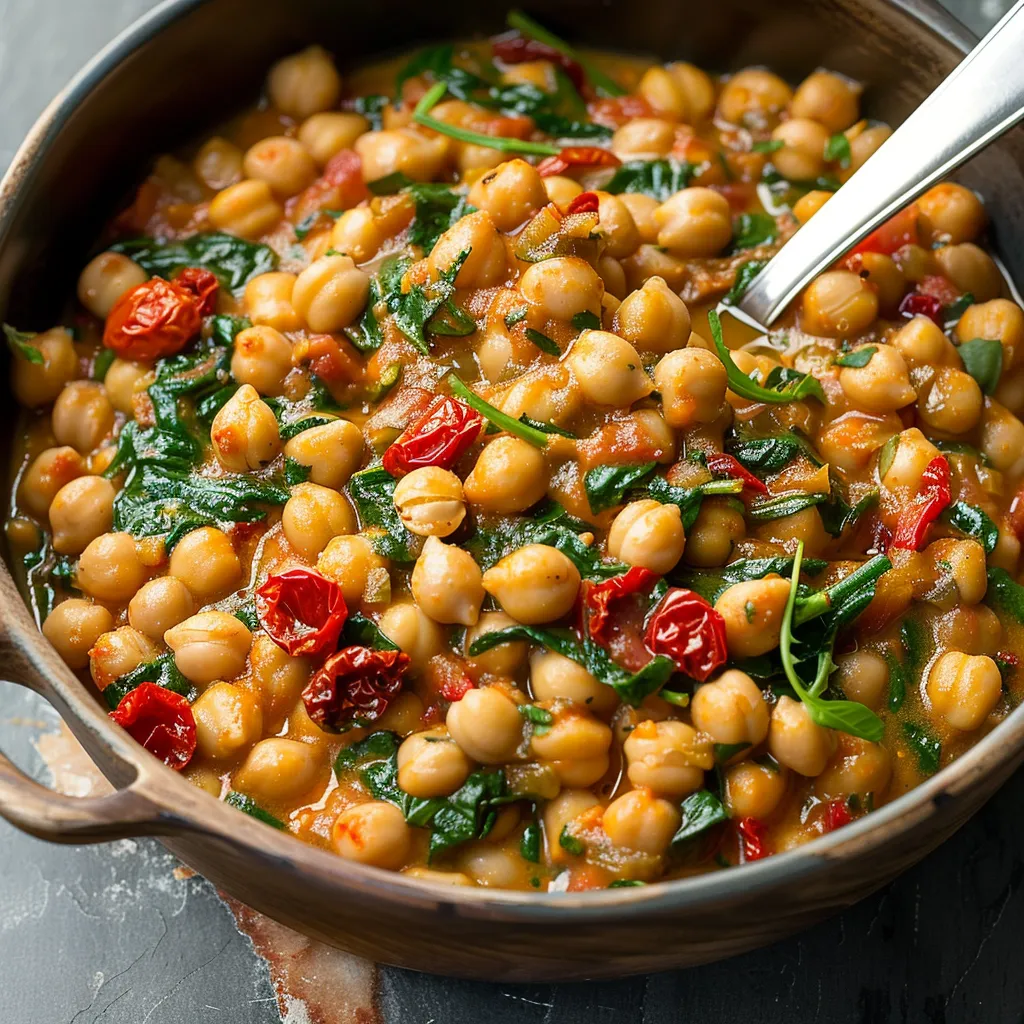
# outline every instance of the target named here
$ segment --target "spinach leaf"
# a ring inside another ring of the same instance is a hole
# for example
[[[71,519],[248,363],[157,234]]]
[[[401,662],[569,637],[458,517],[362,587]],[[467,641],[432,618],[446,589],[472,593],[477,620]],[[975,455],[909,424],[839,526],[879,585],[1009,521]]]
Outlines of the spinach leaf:
[[[628,161],[619,166],[604,189],[611,194],[638,193],[648,195],[662,202],[688,185],[696,169],[691,163],[661,159],[650,161]]]
[[[707,789],[703,789],[691,794],[683,800],[681,805],[682,821],[671,842],[671,848],[674,853],[680,853],[688,847],[694,839],[702,835],[715,826],[729,820],[729,815],[719,798]]]
[[[394,492],[398,482],[378,462],[352,475],[348,485],[349,493],[357,509],[362,530],[368,534],[375,551],[382,556],[400,563],[409,563],[415,561],[415,538],[404,526],[394,505]]]
[[[539,331],[532,328],[526,327],[525,332],[526,338],[534,344],[539,349],[546,354],[551,355],[557,358],[561,355],[561,351],[557,343],[551,338]]]
[[[935,773],[939,769],[941,760],[941,741],[936,737],[925,727],[913,722],[902,722],[902,729],[904,738],[908,746],[916,757],[919,769],[923,774],[930,775]]]
[[[838,481],[832,479],[832,493],[827,501],[818,507],[824,528],[833,537],[840,537],[846,528],[857,523],[865,513],[876,505],[880,499],[879,489],[875,488],[865,494],[852,508],[843,496]]]
[[[928,631],[917,618],[904,618],[900,628],[900,638],[907,655],[906,668],[912,680],[917,680],[926,661],[930,644]]]
[[[232,613],[238,619],[253,633],[260,628],[260,624],[256,610],[254,599],[250,597]]]
[[[958,350],[967,373],[975,379],[984,394],[992,395],[997,388],[1003,367],[1003,353],[1002,344],[999,340],[976,338],[959,345]]]
[[[543,111],[539,111],[532,115],[537,126],[540,131],[557,139],[584,139],[598,141],[610,139],[613,133],[611,129],[599,123],[571,118]]]
[[[996,610],[1001,610],[1008,614],[1019,623],[1024,624],[1024,587],[1014,581],[1008,572],[1004,569],[996,567],[990,567],[987,574],[988,578],[988,586],[984,600]]]
[[[834,365],[839,367],[862,368],[866,366],[879,348],[875,345],[867,345],[854,350],[837,357],[834,361]]]
[[[369,120],[373,129],[378,131],[382,129],[383,123],[383,112],[389,103],[388,97],[380,94],[372,94],[356,97],[352,103],[352,109]]]
[[[124,697],[144,682],[154,683],[187,698],[190,702],[196,699],[198,692],[191,682],[184,677],[175,664],[173,653],[167,652],[151,661],[138,666],[130,672],[120,676],[101,691],[108,708],[115,709]]]
[[[520,853],[523,859],[531,863],[539,863],[541,854],[541,832],[537,821],[532,821],[525,826],[520,842]]]
[[[806,457],[816,466],[821,466],[821,460],[808,441],[793,431],[788,431],[769,437],[741,436],[728,440],[725,446],[726,451],[734,456],[744,467],[753,472],[766,474],[779,471],[800,455]]]
[[[673,584],[693,590],[713,605],[724,591],[736,583],[762,579],[770,574],[791,575],[794,561],[790,555],[754,559],[742,558],[720,569],[710,570],[675,570],[671,576]],[[829,565],[824,559],[804,559],[801,568],[802,572],[812,576],[820,574]]]
[[[715,495],[740,494],[743,488],[743,481],[735,479],[714,480],[689,488],[682,488],[672,485],[662,476],[654,476],[647,485],[645,495],[664,504],[675,504],[680,508],[684,529],[689,530],[696,520],[705,497]]]
[[[850,143],[845,134],[840,131],[830,136],[825,146],[824,153],[824,160],[829,163],[838,162],[841,168],[849,168],[852,157]]]
[[[884,657],[889,670],[889,682],[887,704],[890,711],[896,712],[900,710],[903,705],[909,685],[908,673],[897,657],[887,652]]]
[[[975,299],[972,293],[966,292],[953,302],[943,308],[941,313],[944,325],[947,329],[953,326],[959,321],[966,309],[975,303]]]
[[[586,471],[584,482],[584,487],[591,510],[595,515],[624,503],[627,491],[642,484],[657,469],[657,463],[653,461],[637,465],[599,466]]]
[[[433,817],[428,856],[432,861],[436,855],[462,843],[487,836],[493,828],[502,799],[506,794],[506,780],[502,770],[478,770],[470,775],[464,784],[450,796],[444,799]]]
[[[345,644],[363,646],[379,650],[399,650],[398,646],[385,635],[373,621],[360,613],[356,612],[349,614],[344,624],[342,634]]]
[[[778,228],[774,218],[766,213],[757,212],[740,214],[734,221],[732,246],[735,251],[758,247],[775,241],[778,236]]]
[[[743,264],[737,272],[733,285],[723,298],[723,302],[728,305],[733,305],[739,302],[752,282],[766,265],[768,261],[753,259]]]
[[[828,495],[821,493],[808,494],[804,493],[793,493],[780,495],[750,506],[747,511],[747,516],[757,522],[770,521],[794,515],[806,509],[822,504],[828,500]]]
[[[258,805],[251,797],[233,790],[228,792],[225,798],[226,803],[261,822],[279,830],[286,830],[285,823]]]
[[[943,512],[941,517],[944,522],[965,534],[978,540],[983,546],[987,554],[991,554],[998,542],[999,528],[983,509],[958,500]]]
[[[8,346],[12,353],[25,359],[29,362],[40,366],[45,363],[45,358],[41,350],[30,342],[37,336],[34,332],[22,332],[5,323],[2,327]]]
[[[465,215],[476,209],[467,203],[466,196],[455,191],[446,185],[434,183],[412,183],[404,190],[414,199],[416,210],[415,217],[409,230],[408,242],[422,247],[426,255],[430,253],[439,237]]]
[[[601,328],[601,320],[599,316],[587,310],[584,310],[573,315],[571,321],[573,328],[580,332],[587,329],[597,330]]]
[[[396,754],[400,743],[396,733],[382,730],[371,733],[362,739],[343,748],[337,755],[334,766],[338,775],[366,760],[375,759],[386,759]]]
[[[768,154],[776,151],[784,147],[785,143],[783,139],[768,139],[754,142],[751,146],[751,151],[754,152]]]
[[[280,422],[279,431],[282,440],[287,441],[307,430],[334,422],[334,417],[314,415],[306,415],[299,418],[285,422]]]

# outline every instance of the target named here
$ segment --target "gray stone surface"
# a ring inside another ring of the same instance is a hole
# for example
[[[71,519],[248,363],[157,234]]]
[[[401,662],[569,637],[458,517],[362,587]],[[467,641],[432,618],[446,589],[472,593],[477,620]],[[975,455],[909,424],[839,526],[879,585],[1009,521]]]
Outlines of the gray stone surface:
[[[1018,774],[976,818],[946,845],[877,896],[795,939],[718,965],[626,981],[567,986],[500,986],[435,979],[386,968],[378,977],[378,1009],[385,1024],[675,1024],[734,1024],[842,1024],[894,1022],[957,1024],[1024,1022],[1024,955],[1019,936],[1024,904],[1024,774]],[[22,1024],[282,1024],[267,969],[206,881],[174,877],[174,860],[156,842],[126,842],[90,848],[58,848],[26,837],[0,824],[0,1021]],[[31,121],[68,77],[114,34],[155,3],[151,0],[0,0],[0,168],[6,165]],[[0,744],[28,770],[43,773],[31,737],[55,724],[52,712],[22,691],[0,682]],[[982,31],[1009,6],[1008,0],[949,0],[949,6],[976,31]],[[315,1024],[296,1006],[285,1024]]]

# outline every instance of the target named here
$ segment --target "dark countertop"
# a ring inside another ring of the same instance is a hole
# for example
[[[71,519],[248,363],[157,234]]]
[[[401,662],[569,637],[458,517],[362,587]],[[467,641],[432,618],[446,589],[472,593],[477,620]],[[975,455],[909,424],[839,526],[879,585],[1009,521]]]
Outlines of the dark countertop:
[[[698,1024],[841,1024],[897,1022],[956,1024],[1024,1022],[1024,948],[1019,937],[1024,901],[1024,769],[958,835],[890,886],[841,915],[792,940],[717,965],[623,981],[572,985],[506,986],[453,981],[382,968],[376,975],[376,1019],[383,1024],[671,1024],[682,1021]],[[0,821],[0,1019],[16,1024],[371,1024],[374,1013],[338,1013],[285,997],[282,1016],[267,965],[208,882],[175,874],[173,857],[152,840],[69,849],[28,839]],[[5,167],[36,114],[82,62],[155,0],[0,0],[0,168]],[[55,728],[54,712],[18,688],[0,682],[0,745],[24,767],[43,777],[43,764],[31,741],[39,731]],[[980,33],[1010,6],[1009,0],[948,0],[948,6]],[[319,973],[310,968],[305,987],[316,991]]]

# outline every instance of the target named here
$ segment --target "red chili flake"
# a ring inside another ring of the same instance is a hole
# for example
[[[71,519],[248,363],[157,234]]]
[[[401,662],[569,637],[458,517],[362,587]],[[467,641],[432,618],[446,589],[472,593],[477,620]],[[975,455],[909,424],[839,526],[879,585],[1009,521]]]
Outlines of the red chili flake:
[[[579,194],[572,199],[566,211],[567,215],[579,213],[585,213],[598,212],[599,206],[599,198],[595,192],[587,191]]]
[[[465,404],[449,396],[438,395],[431,402],[422,416],[385,450],[382,460],[384,469],[393,476],[401,476],[419,467],[434,466],[450,469],[477,439],[483,424],[482,417]]]
[[[743,481],[745,487],[762,494],[768,494],[768,489],[765,483],[744,467],[734,456],[724,453],[712,453],[707,455],[707,467],[713,474],[720,475]]]
[[[402,689],[404,673],[409,663],[408,654],[393,650],[375,650],[362,646],[349,646],[331,655],[309,681],[301,696],[311,720],[320,726],[339,731],[377,721]]]
[[[451,702],[456,702],[462,699],[471,689],[476,688],[473,680],[467,675],[463,674],[460,678],[446,680],[440,689],[440,693],[443,698]]]
[[[650,619],[645,638],[646,645],[654,654],[665,654],[674,659],[681,672],[699,681],[704,681],[718,668],[725,663],[728,654],[724,619],[703,597],[686,588],[670,588]]]
[[[919,499],[902,510],[896,524],[890,547],[918,550],[922,547],[929,527],[951,502],[950,466],[947,459],[940,454],[930,461],[922,474]]]
[[[585,588],[583,604],[587,631],[592,638],[601,642],[606,642],[608,638],[605,633],[609,624],[612,604],[621,599],[648,590],[659,577],[653,572],[643,567],[632,567],[625,573],[598,584],[588,583]]]
[[[994,656],[994,660],[1001,661],[1011,668],[1015,668],[1019,666],[1020,662],[1019,656],[1012,651],[1004,650],[999,650]]]
[[[125,358],[150,362],[178,352],[199,332],[202,321],[200,301],[192,291],[178,284],[155,277],[127,291],[117,302],[107,317],[102,343]]]
[[[191,706],[185,697],[151,682],[144,682],[124,696],[109,717],[126,731],[147,750],[170,768],[179,771],[188,765],[196,749],[196,724]]]
[[[920,244],[919,227],[920,212],[916,204],[911,204],[882,225],[851,250],[853,254],[871,252],[891,255],[904,246],[910,244]]]
[[[850,823],[855,819],[847,800],[843,798],[836,798],[829,801],[826,805],[824,821],[824,832],[831,832]]]
[[[588,146],[564,147],[558,155],[546,157],[537,167],[538,174],[542,177],[562,174],[571,167],[588,167],[592,166],[617,167],[621,163],[611,151],[598,147]]]
[[[916,292],[935,298],[943,308],[951,305],[957,301],[963,293],[949,279],[942,275],[925,275],[916,285]]]
[[[752,817],[744,817],[737,822],[737,829],[740,838],[743,858],[745,862],[756,861],[770,855],[767,845],[766,827],[762,821]]]
[[[585,72],[578,62],[544,43],[515,34],[496,38],[492,42],[492,54],[508,65],[537,60],[546,60],[558,65],[569,77],[578,91],[582,89],[585,83]]]
[[[216,305],[219,282],[216,276],[210,271],[194,267],[188,267],[175,274],[174,283],[190,292],[196,297],[201,315],[206,316],[213,314]]]
[[[291,656],[314,655],[335,649],[348,613],[342,591],[338,584],[307,568],[297,568],[270,577],[256,592],[255,604],[260,623],[274,642]]]
[[[904,296],[899,306],[899,314],[910,319],[917,315],[924,315],[941,327],[943,326],[942,309],[944,305],[934,296],[922,294],[918,292],[912,292]]]

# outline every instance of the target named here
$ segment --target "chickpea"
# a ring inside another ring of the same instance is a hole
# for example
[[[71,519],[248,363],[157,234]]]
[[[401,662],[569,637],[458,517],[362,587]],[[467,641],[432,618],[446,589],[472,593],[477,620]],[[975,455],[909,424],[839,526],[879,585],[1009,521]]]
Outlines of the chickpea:
[[[215,228],[249,239],[255,239],[269,232],[283,217],[284,209],[275,198],[269,184],[264,180],[245,179],[218,192],[210,202],[207,212],[208,219]]]
[[[784,516],[758,525],[753,532],[759,541],[777,545],[788,551],[795,551],[798,542],[803,542],[807,557],[818,557],[824,554],[829,544],[830,539],[824,528],[818,508],[810,507],[788,516]]]
[[[78,279],[77,296],[82,305],[91,313],[100,319],[106,319],[116,303],[125,293],[145,282],[148,278],[146,271],[128,257],[120,253],[107,251],[93,258],[82,271]]]
[[[494,845],[495,840],[489,836],[487,841],[466,844],[458,851],[457,862],[461,874],[474,880],[477,885],[485,887],[510,888],[521,882],[524,872],[524,863],[518,852]],[[506,808],[506,812],[515,812],[515,808]]]
[[[205,690],[192,706],[196,727],[197,750],[204,756],[218,761],[232,758],[251,746],[259,739],[262,727],[262,716],[258,701],[251,693],[227,682],[216,682]]]
[[[593,716],[584,707],[574,704],[558,712],[552,725],[544,733],[533,732],[530,744],[532,754],[537,758],[552,764],[563,785],[574,786],[593,785],[607,772],[609,761],[608,753],[612,740],[611,728]]]
[[[894,412],[918,398],[910,382],[906,363],[898,348],[890,345],[875,346],[875,351],[863,367],[843,366],[839,376],[843,390],[848,398],[859,407],[870,412],[883,413]]]
[[[892,134],[892,129],[886,125],[875,125],[864,130],[850,140],[850,164],[848,168],[839,171],[840,181],[844,182],[870,158]]]
[[[503,392],[498,403],[504,413],[518,419],[524,414],[536,419],[563,425],[568,424],[583,408],[583,398],[578,382],[563,363],[539,368],[522,375]]]
[[[89,652],[100,636],[114,629],[113,615],[104,607],[79,598],[72,598],[59,603],[47,616],[42,625],[42,632],[68,666],[75,671],[85,668],[89,661]]]
[[[150,371],[149,367],[142,363],[115,358],[109,367],[103,381],[103,386],[109,400],[115,411],[120,412],[131,418],[134,416],[134,397],[143,390]]]
[[[242,180],[242,151],[232,143],[222,137],[214,136],[203,143],[192,162],[192,169],[195,175],[205,186],[213,191],[220,191]]]
[[[232,786],[237,790],[250,796],[259,803],[294,802],[311,793],[326,773],[323,752],[320,746],[282,737],[274,737],[258,741],[251,749],[242,765],[232,776]]]
[[[46,518],[50,506],[58,491],[69,482],[83,475],[85,468],[82,458],[74,449],[68,446],[45,449],[30,463],[23,476],[18,490],[18,502],[29,512],[39,518]]]
[[[467,551],[444,543],[434,536],[427,538],[413,571],[411,582],[412,594],[420,608],[434,620],[441,623],[471,625],[476,624],[484,595],[480,568]]]
[[[858,120],[861,86],[835,73],[820,70],[812,73],[799,86],[793,96],[790,106],[790,112],[793,118],[808,118],[818,122],[830,133],[838,133],[852,126]]]
[[[310,264],[296,279],[292,295],[292,306],[311,331],[322,333],[338,331],[352,323],[366,306],[370,278],[365,272],[356,267],[352,259],[346,256],[324,256]]]
[[[646,787],[663,797],[679,799],[701,788],[704,782],[704,771],[714,768],[714,759],[710,743],[706,738],[700,737],[695,729],[684,723],[672,720],[658,722],[647,720],[639,723],[628,735],[623,746],[629,780],[636,788]]]
[[[608,554],[633,566],[641,566],[659,574],[664,574],[671,570],[682,556],[686,540],[679,507],[673,504],[662,504],[652,499],[642,499],[628,504],[614,519],[607,537]]]
[[[151,661],[157,656],[158,650],[148,637],[128,625],[105,633],[98,637],[89,653],[90,674],[98,689],[102,690],[119,678],[141,665]]]
[[[446,717],[446,725],[450,735],[469,758],[482,764],[504,764],[515,758],[516,751],[522,739],[523,721],[515,703],[497,686],[471,689],[458,701],[451,704]]]
[[[555,652],[538,649],[530,656],[530,688],[534,701],[547,702],[561,699],[585,706],[599,716],[610,715],[619,704],[619,699],[614,689],[600,682],[580,664]]]
[[[615,323],[623,337],[638,350],[663,354],[678,350],[683,351],[691,332],[690,314],[681,298],[669,288],[663,278],[655,276],[647,280],[642,287],[626,296],[616,312]]]
[[[670,121],[657,117],[632,119],[617,129],[612,137],[611,144],[612,150],[619,159],[626,161],[641,159],[652,160],[667,157],[675,142],[675,127]]]
[[[901,431],[892,461],[881,481],[884,487],[891,492],[898,488],[906,488],[915,494],[920,488],[921,476],[930,461],[940,454],[938,449],[926,439],[917,427]]]
[[[284,58],[275,63],[270,71],[267,82],[267,92],[272,104],[279,110],[290,117],[302,120],[322,111],[329,110],[336,105],[340,96],[342,83],[331,56],[320,46],[310,46],[304,50]]]
[[[817,725],[811,718],[804,705],[786,696],[781,696],[772,713],[768,738],[769,750],[776,761],[803,776],[812,777],[821,774],[835,749],[836,739],[832,730]]]
[[[286,456],[310,468],[309,482],[337,490],[344,486],[361,462],[364,445],[362,431],[351,421],[339,419],[301,431],[285,444],[284,451]]]
[[[673,836],[681,823],[681,813],[675,805],[667,800],[657,797],[648,788],[638,788],[619,796],[603,811],[603,827],[611,842],[617,846],[651,855],[661,855],[666,852]]]
[[[285,136],[271,136],[256,142],[244,155],[243,168],[246,176],[253,179],[265,181],[277,196],[284,198],[295,196],[313,182],[317,175],[317,166],[311,154],[299,140]]]
[[[302,483],[292,488],[291,495],[282,512],[282,526],[288,542],[303,557],[311,561],[317,558],[333,537],[356,532],[356,522],[353,510],[343,495],[337,491],[311,483]]]
[[[218,460],[225,469],[239,473],[263,468],[281,452],[281,440],[275,415],[251,384],[243,384],[215,415],[211,428],[211,440]]]
[[[78,375],[78,358],[67,330],[61,327],[57,327],[31,337],[27,343],[43,354],[43,364],[32,362],[17,352],[11,361],[10,368],[12,389],[19,404],[31,408],[49,404],[60,395],[66,384]]]
[[[1024,348],[1024,311],[1015,303],[1006,299],[994,299],[987,302],[972,305],[963,313],[954,330],[960,344],[975,338],[999,339],[1003,347],[1003,373],[1016,364],[1016,353]]]
[[[340,585],[346,601],[351,607],[360,604],[372,582],[377,581],[383,582],[387,574],[387,561],[375,552],[371,543],[366,537],[356,534],[345,534],[331,538],[317,559],[317,570]]]
[[[1000,529],[995,549],[989,556],[989,561],[992,566],[1006,569],[1012,575],[1016,575],[1021,551],[1021,542],[1012,531],[1004,527]]]
[[[229,537],[219,529],[212,527],[203,527],[187,533],[174,548],[170,556],[169,573],[182,581],[188,589],[201,604],[220,598],[238,586],[242,577],[242,567]]]
[[[685,258],[717,255],[732,239],[732,216],[728,201],[719,193],[704,187],[687,187],[676,193],[658,207],[654,214],[654,220],[658,228],[657,244],[673,255]]]
[[[52,416],[53,432],[58,444],[66,444],[85,454],[95,449],[110,432],[114,424],[114,410],[101,384],[93,381],[72,381],[63,388],[54,405]]]
[[[832,270],[819,275],[804,292],[801,309],[801,325],[809,333],[826,337],[844,337],[857,334],[869,327],[878,315],[878,296],[857,273],[846,270]]]
[[[961,359],[955,348],[939,327],[928,316],[916,315],[896,332],[890,340],[890,344],[901,353],[908,367],[912,369],[919,367],[946,367],[961,368]]]
[[[479,211],[462,218],[441,236],[430,253],[428,261],[431,272],[435,277],[450,269],[463,252],[469,253],[455,277],[455,285],[460,288],[487,287],[500,283],[506,275],[506,253],[504,243],[488,213]]]
[[[685,121],[688,117],[688,109],[682,83],[665,67],[652,66],[645,71],[637,87],[637,92],[657,115],[672,121]]]
[[[654,370],[654,385],[661,395],[665,421],[673,428],[684,429],[699,423],[712,423],[720,416],[725,400],[727,377],[725,367],[715,354],[704,349],[689,347],[670,352],[659,361]]]
[[[962,434],[973,430],[981,418],[984,397],[980,387],[973,377],[959,369],[939,368],[931,382],[918,398],[917,407],[919,418],[928,426],[935,430],[951,434]]]
[[[548,859],[553,863],[564,863],[570,855],[560,846],[559,840],[566,826],[586,812],[599,805],[599,801],[589,789],[564,789],[553,799],[548,802],[543,811],[543,820]]]
[[[1003,643],[1003,630],[997,614],[984,605],[969,606],[960,604],[949,609],[937,622],[936,636],[940,649],[960,651],[969,655],[995,655]]]
[[[236,353],[240,342],[251,337],[253,351],[247,353],[249,358],[270,357],[271,361],[285,366],[280,375],[282,379],[291,367],[291,347],[278,332],[297,331],[303,327],[303,321],[292,304],[292,296],[297,278],[295,274],[280,272],[271,272],[256,276],[247,284],[244,294],[244,305],[249,318],[257,328],[272,328],[274,333],[263,330],[243,331],[235,338]],[[287,346],[287,360],[283,357],[278,339]],[[254,346],[256,337],[263,343],[259,346]]]
[[[715,86],[708,74],[694,65],[686,62],[674,62],[667,65],[667,69],[677,81],[685,98],[687,114],[686,119],[689,124],[696,124],[707,119],[712,113],[715,103]]]
[[[389,870],[398,870],[409,857],[412,840],[412,831],[398,807],[382,801],[371,801],[344,810],[335,820],[332,830],[331,841],[335,852],[345,859]]]
[[[444,136],[429,137],[413,127],[366,132],[355,141],[354,148],[361,158],[364,180],[372,181],[396,172],[401,172],[414,181],[431,181],[440,174],[448,154],[449,140]]]
[[[564,361],[572,371],[586,399],[596,405],[624,407],[650,394],[653,389],[653,385],[644,368],[636,349],[625,340],[609,332],[598,330],[584,330],[573,344]]]
[[[794,204],[792,208],[793,215],[801,225],[807,223],[825,204],[834,193],[822,190],[811,190],[799,198]]]
[[[965,605],[976,605],[983,599],[987,588],[986,551],[978,541],[971,539],[942,538],[929,545],[926,551],[938,568],[941,562],[949,566],[945,571],[952,575],[957,587],[960,601]]]
[[[624,193],[619,198],[629,211],[638,230],[641,243],[653,245],[657,243],[658,227],[654,214],[660,205],[657,199],[640,193]]]
[[[161,640],[167,631],[195,613],[196,605],[191,593],[182,581],[173,576],[164,576],[146,582],[132,598],[128,606],[128,618],[132,627],[154,640]]]
[[[135,542],[131,535],[126,533],[106,533],[90,541],[79,558],[75,581],[78,588],[88,595],[103,601],[116,602],[126,602],[144,582],[147,572],[139,557]]]
[[[889,752],[882,746],[841,732],[838,736],[838,749],[824,770],[816,779],[814,787],[816,794],[823,799],[841,798],[854,794],[881,797],[887,789],[892,775],[892,767]]]
[[[165,633],[164,641],[174,653],[176,666],[185,677],[198,684],[207,684],[219,679],[228,679],[239,675],[244,670],[253,635],[240,619],[224,611],[204,611],[184,619]]]
[[[778,806],[786,792],[787,776],[784,768],[764,765],[751,761],[745,761],[725,769],[723,801],[733,818],[753,817],[762,820],[769,817]]]
[[[360,136],[370,130],[370,122],[358,113],[330,111],[316,113],[304,121],[298,132],[298,139],[320,167],[325,166],[340,150],[351,149]]]
[[[706,568],[725,565],[731,557],[736,543],[745,536],[746,526],[742,513],[727,500],[715,499],[704,499],[696,520],[689,531],[685,551],[685,562],[689,565]]]
[[[454,473],[439,467],[429,466],[416,469],[400,479],[394,491],[394,505],[403,523],[409,531],[419,536],[447,537],[458,529],[465,517],[466,512],[462,482]]]
[[[906,281],[902,270],[891,257],[880,253],[862,253],[857,256],[859,264],[858,272],[862,279],[875,289],[878,297],[879,308],[887,310],[896,310],[906,290]]]
[[[744,744],[753,747],[761,743],[767,735],[769,726],[769,712],[760,689],[746,673],[735,669],[725,672],[715,680],[698,687],[690,704],[693,724],[717,743],[729,745]]]
[[[715,609],[724,617],[729,651],[734,658],[747,658],[766,653],[778,646],[782,620],[789,595],[790,582],[776,576],[734,584],[725,590],[715,602]]]
[[[986,224],[987,216],[982,202],[972,190],[953,182],[944,182],[932,187],[917,200],[918,207],[933,235],[954,245],[965,242],[971,242],[980,235]]]
[[[976,302],[985,302],[997,298],[1002,288],[1002,276],[992,257],[978,246],[970,241],[956,245],[945,245],[934,252],[934,257],[942,273],[961,291],[971,293]]]
[[[516,620],[528,624],[548,623],[568,614],[574,605],[581,581],[580,574],[573,562],[560,551],[547,545],[529,544],[508,554],[482,576],[483,589],[497,599],[504,610]]]
[[[517,624],[511,617],[500,611],[482,613],[476,624],[466,630],[464,648],[470,665],[477,671],[485,674],[510,678],[518,675],[526,665],[528,653],[528,644],[524,641],[505,642],[477,655],[469,656],[468,652],[474,641],[487,634],[497,632]]]
[[[652,447],[651,458],[663,464],[668,464],[675,461],[677,449],[675,433],[657,409],[639,409],[624,418],[624,422],[631,424]]]
[[[426,708],[421,698],[411,691],[406,690],[399,694],[394,700],[390,701],[388,707],[378,721],[377,728],[393,732],[403,737],[423,729]]]
[[[402,870],[402,874],[430,884],[447,885],[461,887],[472,887],[476,884],[468,875],[457,871],[442,871],[419,866],[413,866]]]
[[[640,243],[640,236],[629,209],[619,196],[599,191],[598,227],[596,232],[605,240],[605,254],[614,259],[622,259],[632,254]]]
[[[783,146],[771,155],[772,162],[783,176],[794,181],[810,181],[820,176],[825,167],[824,151],[829,139],[829,131],[815,120],[794,117],[777,126],[771,135],[773,140],[783,142]]]
[[[977,730],[996,706],[1002,694],[1002,682],[998,667],[990,657],[983,655],[969,655],[956,650],[944,654],[934,663],[929,674],[926,689],[933,711],[953,728],[965,732]]]
[[[277,732],[299,699],[302,691],[308,682],[312,671],[312,666],[307,658],[290,656],[273,642],[267,634],[261,631],[255,635],[249,655],[253,682],[258,686],[264,718],[264,732]]]
[[[879,709],[888,691],[890,679],[889,667],[884,657],[870,649],[862,649],[836,658],[837,671],[836,680],[843,694],[849,699],[863,704],[873,710]]]
[[[604,286],[597,273],[590,264],[577,257],[557,257],[529,265],[520,278],[519,287],[525,299],[545,316],[554,319],[568,321],[577,313],[588,311],[600,316]]]
[[[382,614],[378,624],[382,632],[409,656],[413,673],[422,672],[430,659],[441,652],[445,645],[445,635],[435,620],[410,601],[389,605]]]
[[[499,231],[513,231],[548,202],[543,180],[534,167],[522,159],[516,158],[500,164],[492,171],[478,179],[469,191],[468,200],[471,205],[486,213]]]
[[[1020,419],[990,399],[986,399],[982,422],[980,448],[996,470],[1014,475],[1020,474],[1024,457],[1024,426]]]
[[[460,787],[465,781],[473,767],[472,762],[449,735],[447,729],[443,726],[416,733],[406,738],[399,748],[397,756],[399,786],[414,797],[425,798],[448,796]]]
[[[548,200],[564,211],[569,205],[572,199],[583,192],[582,186],[574,180],[565,176],[553,175],[542,179]]]
[[[86,476],[76,478],[63,486],[56,494],[49,510],[49,518],[53,534],[53,549],[62,554],[79,554],[95,538],[109,531],[112,525],[115,490],[112,484],[101,477]]]
[[[793,92],[786,82],[773,73],[757,68],[747,68],[736,73],[724,85],[718,99],[718,114],[727,122],[754,127],[762,126],[788,106],[793,96]]]
[[[483,449],[465,482],[465,497],[472,504],[490,512],[510,513],[523,511],[540,501],[547,491],[548,469],[544,454],[528,442],[514,436],[503,436],[490,441]]]

